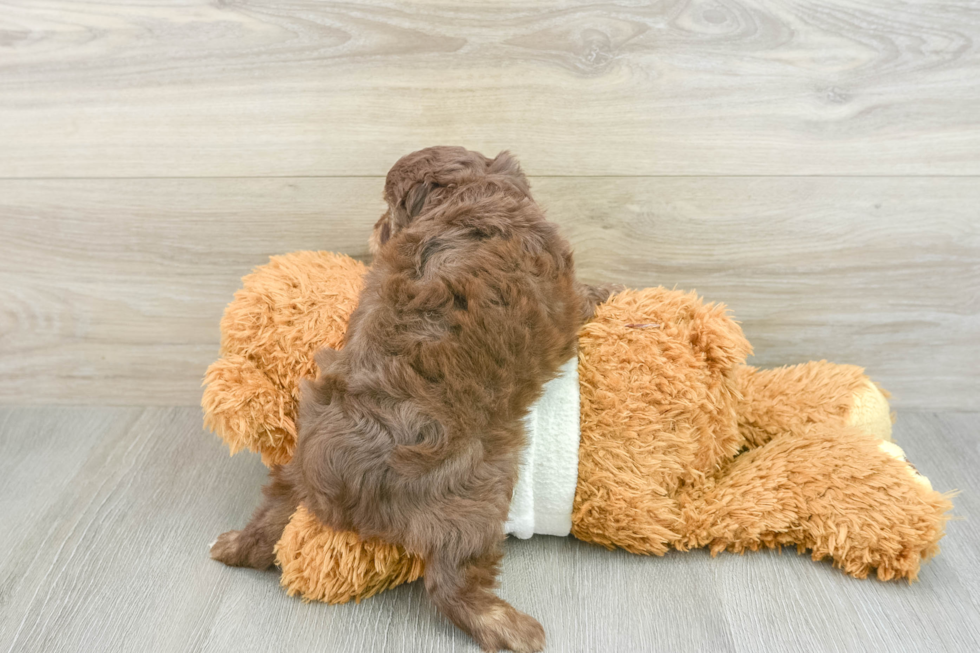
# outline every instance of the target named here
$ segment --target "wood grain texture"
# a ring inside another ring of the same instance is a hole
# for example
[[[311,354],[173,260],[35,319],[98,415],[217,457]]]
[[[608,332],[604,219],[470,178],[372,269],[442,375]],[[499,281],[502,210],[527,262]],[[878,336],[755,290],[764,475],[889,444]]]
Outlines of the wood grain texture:
[[[755,364],[773,366],[823,358],[862,365],[892,393],[895,406],[980,409],[980,220],[980,183],[960,178],[534,178],[535,196],[574,243],[579,273],[586,280],[692,289],[730,306],[756,348]],[[291,179],[58,180],[0,181],[0,242],[5,243],[0,272],[0,403],[197,404],[203,371],[217,354],[219,318],[244,275],[270,255],[301,249],[326,249],[366,258],[367,234],[382,209],[379,178]]]
[[[50,177],[380,175],[403,153],[435,143],[456,143],[491,152],[509,147],[538,175],[925,174],[980,175],[980,11],[973,0],[774,2],[759,0],[665,0],[653,3],[527,2],[452,3],[377,0],[345,3],[310,0],[256,0],[105,3],[99,0],[1,0],[0,21],[0,177]]]
[[[7,651],[308,651],[393,652],[479,651],[430,607],[420,583],[400,587],[357,605],[304,604],[279,588],[276,574],[226,568],[208,559],[207,545],[218,532],[243,524],[258,500],[265,471],[255,456],[228,457],[217,439],[201,432],[199,411],[188,408],[9,408],[0,410],[0,546],[0,650]],[[941,490],[961,489],[955,511],[962,519],[950,522],[941,555],[925,566],[916,584],[856,580],[792,552],[709,556],[703,550],[654,558],[609,551],[567,538],[542,537],[506,543],[501,595],[542,620],[549,637],[548,651],[559,653],[588,651],[767,652],[799,651],[874,652],[937,651],[971,653],[980,647],[980,504],[978,414],[899,414],[894,435],[918,468]]]

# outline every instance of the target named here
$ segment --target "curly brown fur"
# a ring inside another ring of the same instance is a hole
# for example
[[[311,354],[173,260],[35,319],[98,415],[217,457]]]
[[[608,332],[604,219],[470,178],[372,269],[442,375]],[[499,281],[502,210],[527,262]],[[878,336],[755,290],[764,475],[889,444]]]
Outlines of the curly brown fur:
[[[439,609],[487,650],[536,651],[545,645],[541,624],[494,595],[503,530],[524,442],[522,417],[561,364],[575,354],[577,329],[608,292],[577,284],[570,247],[533,201],[527,181],[515,159],[505,152],[493,159],[461,148],[427,148],[402,158],[387,175],[384,196],[390,208],[376,225],[371,247],[377,252],[340,352],[327,351],[318,360],[322,375],[303,387],[298,418],[299,440],[293,460],[272,472],[264,504],[244,531],[222,535],[212,555],[230,564],[270,567],[273,548],[295,506],[302,502],[324,525],[397,544],[425,559],[427,592]]]

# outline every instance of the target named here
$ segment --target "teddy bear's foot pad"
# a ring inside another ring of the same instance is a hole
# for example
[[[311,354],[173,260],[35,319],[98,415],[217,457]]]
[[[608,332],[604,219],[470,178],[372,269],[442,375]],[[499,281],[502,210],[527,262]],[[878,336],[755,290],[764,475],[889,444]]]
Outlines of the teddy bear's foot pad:
[[[878,443],[879,449],[892,457],[905,463],[908,470],[913,479],[925,488],[929,490],[933,489],[932,485],[928,478],[918,472],[918,471],[908,460],[903,449],[893,442],[883,441]]]

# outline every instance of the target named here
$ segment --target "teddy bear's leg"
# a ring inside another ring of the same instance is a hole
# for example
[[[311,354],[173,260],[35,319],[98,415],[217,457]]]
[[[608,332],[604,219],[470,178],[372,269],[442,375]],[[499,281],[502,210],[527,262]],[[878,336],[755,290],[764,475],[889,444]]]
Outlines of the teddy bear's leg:
[[[809,425],[796,434],[777,437],[760,447],[743,453],[702,488],[680,496],[683,536],[674,544],[681,549],[710,545],[712,553],[788,545],[811,550],[814,560],[829,557],[847,573],[863,578],[875,568],[880,579],[903,578],[914,579],[922,561],[936,553],[951,502],[918,474],[893,445],[874,438],[855,427],[832,428],[825,425]]]
[[[745,365],[736,369],[736,385],[742,397],[738,405],[739,429],[748,447],[761,446],[777,435],[799,433],[810,425],[821,424],[839,427],[854,426],[879,439],[890,440],[892,423],[886,394],[866,376],[860,367],[834,364],[826,361],[812,361],[804,364],[768,370],[759,370]]]
[[[294,485],[289,478],[289,466],[275,466],[270,470],[269,481],[263,488],[264,499],[245,528],[240,531],[230,531],[222,534],[213,545],[211,549],[211,557],[230,566],[250,567],[258,569],[266,569],[275,562],[275,547],[298,504],[294,491]]]

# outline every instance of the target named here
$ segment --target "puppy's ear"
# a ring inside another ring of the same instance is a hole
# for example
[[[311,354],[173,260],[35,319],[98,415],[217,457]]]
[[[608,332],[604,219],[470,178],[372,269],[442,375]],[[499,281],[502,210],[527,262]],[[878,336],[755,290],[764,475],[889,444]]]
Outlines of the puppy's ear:
[[[435,183],[424,181],[412,186],[404,195],[400,203],[393,210],[394,226],[392,233],[399,231],[407,226],[419,215],[423,212],[427,198],[435,187]]]
[[[408,192],[405,198],[405,205],[409,220],[412,220],[420,214],[424,208],[425,202],[434,185],[433,183],[425,181],[414,185]]]
[[[377,256],[381,248],[391,237],[391,214],[390,210],[384,213],[376,223],[369,238],[369,250],[372,256]]]

